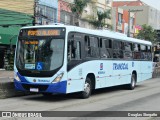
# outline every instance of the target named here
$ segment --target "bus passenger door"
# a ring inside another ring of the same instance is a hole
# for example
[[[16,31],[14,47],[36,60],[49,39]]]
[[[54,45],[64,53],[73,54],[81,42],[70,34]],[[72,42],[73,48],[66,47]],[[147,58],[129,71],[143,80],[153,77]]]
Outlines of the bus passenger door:
[[[83,77],[83,71],[81,63],[82,63],[82,42],[81,37],[83,37],[79,34],[75,33],[69,33],[72,34],[68,40],[68,62],[67,64],[68,78],[69,81],[68,82],[67,91],[68,93],[73,92],[83,91],[82,90],[84,87],[84,80],[82,79]]]

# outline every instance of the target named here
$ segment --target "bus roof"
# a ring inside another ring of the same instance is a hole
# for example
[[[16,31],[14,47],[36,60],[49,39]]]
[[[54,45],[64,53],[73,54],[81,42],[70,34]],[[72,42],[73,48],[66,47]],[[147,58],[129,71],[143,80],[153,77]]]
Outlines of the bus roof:
[[[48,28],[52,27],[50,28],[57,27],[65,27],[68,32],[72,31],[77,32],[90,34],[104,37],[113,38],[118,40],[122,40],[132,42],[139,43],[143,44],[152,45],[152,43],[148,41],[144,40],[142,40],[134,38],[128,37],[124,34],[108,30],[93,30],[85,28],[83,28],[75,26],[67,25],[56,23],[57,24],[49,25],[34,26],[30,26],[24,27],[21,29],[36,28]]]

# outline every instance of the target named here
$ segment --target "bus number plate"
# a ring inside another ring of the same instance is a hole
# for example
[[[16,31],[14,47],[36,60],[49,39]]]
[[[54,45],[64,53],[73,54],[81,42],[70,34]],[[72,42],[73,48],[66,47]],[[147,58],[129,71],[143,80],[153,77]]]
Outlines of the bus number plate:
[[[37,88],[30,88],[30,92],[39,92],[39,89]]]

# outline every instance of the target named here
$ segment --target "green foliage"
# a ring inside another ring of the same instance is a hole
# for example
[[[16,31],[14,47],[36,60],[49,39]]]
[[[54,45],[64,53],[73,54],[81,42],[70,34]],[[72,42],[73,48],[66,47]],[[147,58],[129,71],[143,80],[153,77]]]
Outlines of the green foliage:
[[[75,4],[69,4],[70,10],[71,8],[72,13],[74,13],[78,18],[81,17],[82,14],[84,9],[87,5],[87,3],[88,3],[92,0],[75,0],[74,3]]]
[[[144,24],[143,26],[142,24],[142,31],[141,29],[137,35],[137,38],[140,39],[149,40],[147,41],[155,42],[157,37],[157,35],[153,28],[149,25]]]
[[[13,51],[7,50],[5,53],[5,57],[4,62],[5,60],[5,65],[4,66],[5,70],[13,70],[14,66],[14,51],[12,50]]]
[[[112,11],[108,10],[103,12],[97,11],[97,17],[95,17],[97,18],[93,17],[88,20],[89,23],[93,25],[93,26],[97,28],[101,27],[101,28],[105,26],[106,25],[110,27],[111,29],[111,26],[110,25],[105,23],[105,19],[108,18],[106,19],[111,19],[111,15],[110,17],[111,13],[111,12]]]

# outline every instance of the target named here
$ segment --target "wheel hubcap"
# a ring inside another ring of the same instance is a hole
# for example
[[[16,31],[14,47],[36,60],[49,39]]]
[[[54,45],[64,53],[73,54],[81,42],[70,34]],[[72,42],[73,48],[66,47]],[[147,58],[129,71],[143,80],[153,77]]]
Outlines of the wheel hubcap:
[[[136,79],[132,78],[132,87],[136,86],[135,85],[135,80]]]
[[[85,83],[84,90],[86,94],[89,94],[90,92],[90,84],[89,83]]]

